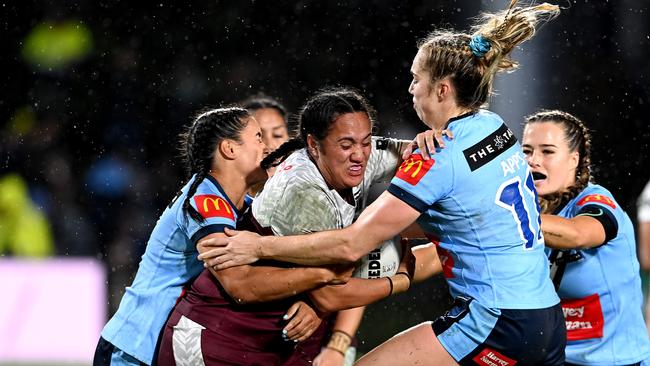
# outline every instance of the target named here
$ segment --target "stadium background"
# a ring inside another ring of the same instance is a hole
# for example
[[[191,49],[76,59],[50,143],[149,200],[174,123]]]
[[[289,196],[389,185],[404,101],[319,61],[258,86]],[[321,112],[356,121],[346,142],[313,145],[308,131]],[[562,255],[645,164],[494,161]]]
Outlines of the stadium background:
[[[508,1],[423,1],[273,2],[251,1],[170,2],[82,1],[5,2],[1,3],[2,31],[0,120],[2,124],[0,177],[15,173],[25,181],[32,203],[49,221],[54,258],[93,258],[102,264],[107,278],[99,312],[104,319],[115,311],[124,287],[129,284],[155,221],[181,184],[184,173],[177,157],[177,134],[200,108],[234,103],[258,91],[277,98],[295,113],[307,95],[326,85],[349,85],[361,89],[379,112],[379,134],[408,138],[423,129],[411,107],[409,66],[416,51],[415,42],[437,26],[467,29],[470,19],[481,11],[503,9]],[[523,66],[516,73],[499,76],[491,108],[502,115],[519,136],[522,117],[540,108],[561,108],[582,117],[594,132],[593,155],[595,179],[610,189],[634,220],[636,198],[650,176],[648,149],[650,138],[647,115],[650,86],[650,2],[629,0],[605,1],[580,0],[556,2],[564,9],[560,17],[542,28],[538,36],[514,53]],[[360,351],[365,351],[405,327],[440,314],[449,301],[440,277],[407,294],[372,305],[360,330]],[[61,282],[60,297],[71,297],[72,307],[87,295]],[[0,322],[0,332],[15,334],[35,331],[27,328]],[[4,245],[0,245],[1,260],[10,261],[23,258]],[[19,279],[2,271],[0,291]],[[0,343],[0,363],[15,362],[4,348]],[[81,360],[52,357],[55,362],[85,363]],[[18,293],[8,293],[10,301],[21,305]],[[42,330],[55,332],[42,323]],[[0,215],[9,215],[2,207]]]

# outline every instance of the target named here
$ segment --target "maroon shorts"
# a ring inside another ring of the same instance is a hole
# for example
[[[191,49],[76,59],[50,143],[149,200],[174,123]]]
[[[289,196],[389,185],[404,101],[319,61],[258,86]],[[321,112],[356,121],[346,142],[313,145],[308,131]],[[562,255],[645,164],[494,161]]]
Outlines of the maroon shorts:
[[[263,349],[251,347],[250,342],[244,343],[240,342],[234,337],[202,327],[176,311],[173,311],[164,329],[158,355],[157,364],[161,366],[176,366],[176,357],[186,363],[201,358],[206,366],[217,365],[232,365],[251,366],[256,365],[271,366],[275,365],[294,366],[311,365],[314,358],[319,352],[328,321],[324,321],[319,328],[310,339],[297,345],[290,341],[285,341],[279,336],[278,341],[271,344],[266,343]]]

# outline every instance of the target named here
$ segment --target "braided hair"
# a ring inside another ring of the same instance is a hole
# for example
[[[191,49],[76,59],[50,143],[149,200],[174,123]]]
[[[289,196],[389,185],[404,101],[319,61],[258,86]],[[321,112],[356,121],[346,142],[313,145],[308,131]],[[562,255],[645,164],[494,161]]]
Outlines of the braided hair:
[[[186,166],[188,178],[194,177],[182,207],[185,212],[192,218],[200,222],[205,221],[199,213],[190,203],[192,198],[201,182],[207,177],[211,170],[215,151],[222,140],[228,139],[241,142],[241,131],[247,126],[250,115],[247,110],[240,108],[220,108],[206,111],[199,114],[185,132],[180,135],[181,154]]]
[[[578,118],[566,112],[557,110],[549,110],[545,111],[541,111],[525,118],[526,125],[534,123],[554,123],[560,126],[564,133],[564,138],[567,143],[570,152],[578,152],[579,156],[579,161],[576,171],[575,183],[566,190],[545,195],[540,197],[540,206],[543,213],[551,213],[578,195],[587,185],[591,180],[591,135],[585,124]]]
[[[418,67],[429,72],[431,84],[446,77],[450,78],[455,87],[457,102],[460,106],[474,110],[480,108],[491,94],[493,78],[497,72],[516,70],[517,62],[510,58],[510,54],[516,46],[531,38],[535,33],[538,23],[551,19],[559,13],[559,7],[547,3],[521,8],[515,6],[518,0],[512,0],[507,10],[493,14],[487,13],[478,18],[479,22],[472,29],[472,34],[459,33],[448,30],[435,31],[418,43],[418,49],[425,56]]]
[[[344,114],[358,112],[366,113],[373,125],[376,113],[367,100],[357,91],[349,87],[331,87],[320,90],[309,98],[299,113],[297,130],[294,137],[286,142],[268,155],[261,163],[262,168],[266,169],[279,165],[292,153],[296,150],[307,146],[307,135],[312,135],[317,141],[321,141],[327,137],[332,125],[338,117]]]

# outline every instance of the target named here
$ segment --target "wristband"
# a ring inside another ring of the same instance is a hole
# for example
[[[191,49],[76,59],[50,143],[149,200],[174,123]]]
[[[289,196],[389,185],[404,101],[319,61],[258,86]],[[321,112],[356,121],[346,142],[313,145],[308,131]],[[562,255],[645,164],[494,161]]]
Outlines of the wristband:
[[[351,342],[351,337],[346,333],[342,331],[335,330],[332,334],[326,348],[329,348],[338,352],[344,356]]]
[[[393,293],[394,286],[391,277],[385,277],[389,282],[390,289],[389,290],[389,294],[388,296],[392,295]]]

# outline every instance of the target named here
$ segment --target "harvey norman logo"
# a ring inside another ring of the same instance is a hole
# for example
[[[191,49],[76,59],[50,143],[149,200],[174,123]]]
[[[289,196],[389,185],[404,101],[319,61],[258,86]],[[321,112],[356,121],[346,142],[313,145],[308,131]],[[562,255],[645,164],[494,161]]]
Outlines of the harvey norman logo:
[[[509,358],[503,355],[498,352],[486,347],[483,351],[473,358],[473,361],[480,365],[493,366],[513,366],[517,364],[517,361]]]
[[[561,302],[567,330],[567,338],[569,341],[580,340],[595,338],[601,338],[603,334],[604,319],[598,294],[594,294],[581,299],[565,300]]]
[[[503,123],[500,128],[474,145],[464,150],[463,153],[472,172],[473,171],[488,163],[515,144],[517,140],[512,131]]]

